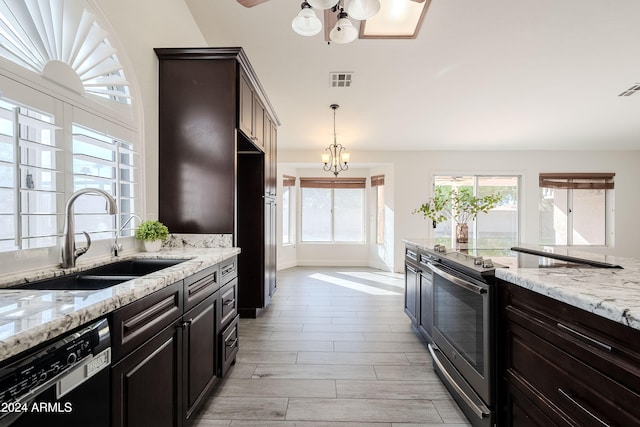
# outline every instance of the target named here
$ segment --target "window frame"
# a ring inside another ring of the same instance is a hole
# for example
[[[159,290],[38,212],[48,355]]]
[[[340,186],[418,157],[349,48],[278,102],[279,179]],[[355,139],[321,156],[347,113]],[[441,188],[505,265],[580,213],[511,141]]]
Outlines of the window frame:
[[[296,229],[295,212],[296,202],[295,204],[296,196],[296,177],[287,175],[283,175],[283,187],[282,198],[283,202],[282,219],[283,223],[282,228],[283,231],[282,236],[282,245],[294,245],[296,237],[295,231]],[[284,210],[285,202],[284,203],[286,193],[288,197],[287,203],[288,215],[285,215],[285,208]],[[285,236],[285,231],[289,231],[286,234],[286,239]],[[286,223],[287,227],[284,227]]]

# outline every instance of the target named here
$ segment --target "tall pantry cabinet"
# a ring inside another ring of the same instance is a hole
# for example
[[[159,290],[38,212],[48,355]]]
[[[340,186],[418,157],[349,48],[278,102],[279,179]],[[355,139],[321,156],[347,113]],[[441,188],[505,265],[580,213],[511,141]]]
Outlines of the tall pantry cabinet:
[[[242,317],[255,317],[268,303],[276,288],[276,159],[278,119],[245,53],[242,48],[156,48],[155,52],[159,59],[159,218],[173,233],[196,234],[232,234],[235,246],[242,248],[238,259],[238,310]]]

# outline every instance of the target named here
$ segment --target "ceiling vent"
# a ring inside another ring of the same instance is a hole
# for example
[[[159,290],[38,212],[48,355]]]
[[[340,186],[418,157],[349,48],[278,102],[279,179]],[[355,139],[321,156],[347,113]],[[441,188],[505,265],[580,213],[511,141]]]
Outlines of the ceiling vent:
[[[640,92],[640,83],[636,83],[628,89],[619,94],[618,96],[630,96]]]
[[[352,78],[353,72],[330,72],[330,83],[331,87],[350,87],[352,83]]]

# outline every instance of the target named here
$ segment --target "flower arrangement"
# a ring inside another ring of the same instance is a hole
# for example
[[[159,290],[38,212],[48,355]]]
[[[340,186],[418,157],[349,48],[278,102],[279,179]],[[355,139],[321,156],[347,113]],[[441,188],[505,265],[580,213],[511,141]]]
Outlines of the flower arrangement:
[[[446,221],[447,219],[451,219],[458,224],[466,224],[474,220],[479,213],[487,213],[498,204],[502,197],[500,194],[491,194],[481,197],[474,196],[470,188],[462,188],[455,190],[442,186],[436,186],[434,196],[411,213],[422,213],[425,218],[429,218],[436,224]]]
[[[135,231],[135,237],[137,240],[146,241],[165,240],[168,236],[169,232],[167,227],[159,221],[155,220],[148,220],[142,222]]]

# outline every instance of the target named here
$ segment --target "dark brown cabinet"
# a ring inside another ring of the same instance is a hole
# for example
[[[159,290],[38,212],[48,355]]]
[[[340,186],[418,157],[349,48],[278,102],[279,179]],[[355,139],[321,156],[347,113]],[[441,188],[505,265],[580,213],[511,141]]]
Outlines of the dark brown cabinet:
[[[640,332],[621,324],[503,281],[499,281],[501,300],[502,326],[502,346],[505,350],[501,380],[504,387],[506,426],[640,426],[640,355],[637,344],[640,340]]]
[[[113,339],[112,396],[114,426],[183,426],[189,423],[215,383],[235,360],[238,347],[236,299],[237,291],[237,259],[234,257],[217,265],[209,267],[170,286],[115,311],[110,316]]]
[[[418,253],[417,248],[410,246],[405,246],[405,292],[404,311],[409,317],[413,325],[417,326],[418,313],[420,300],[419,299],[419,282],[420,278],[418,266]]]
[[[234,245],[243,249],[238,258],[238,310],[243,316],[254,317],[269,303],[269,296],[275,289],[276,218],[274,205],[276,194],[276,172],[277,128],[279,121],[242,48],[157,48],[156,53],[159,59],[159,218],[174,233],[217,234],[233,234]]]

